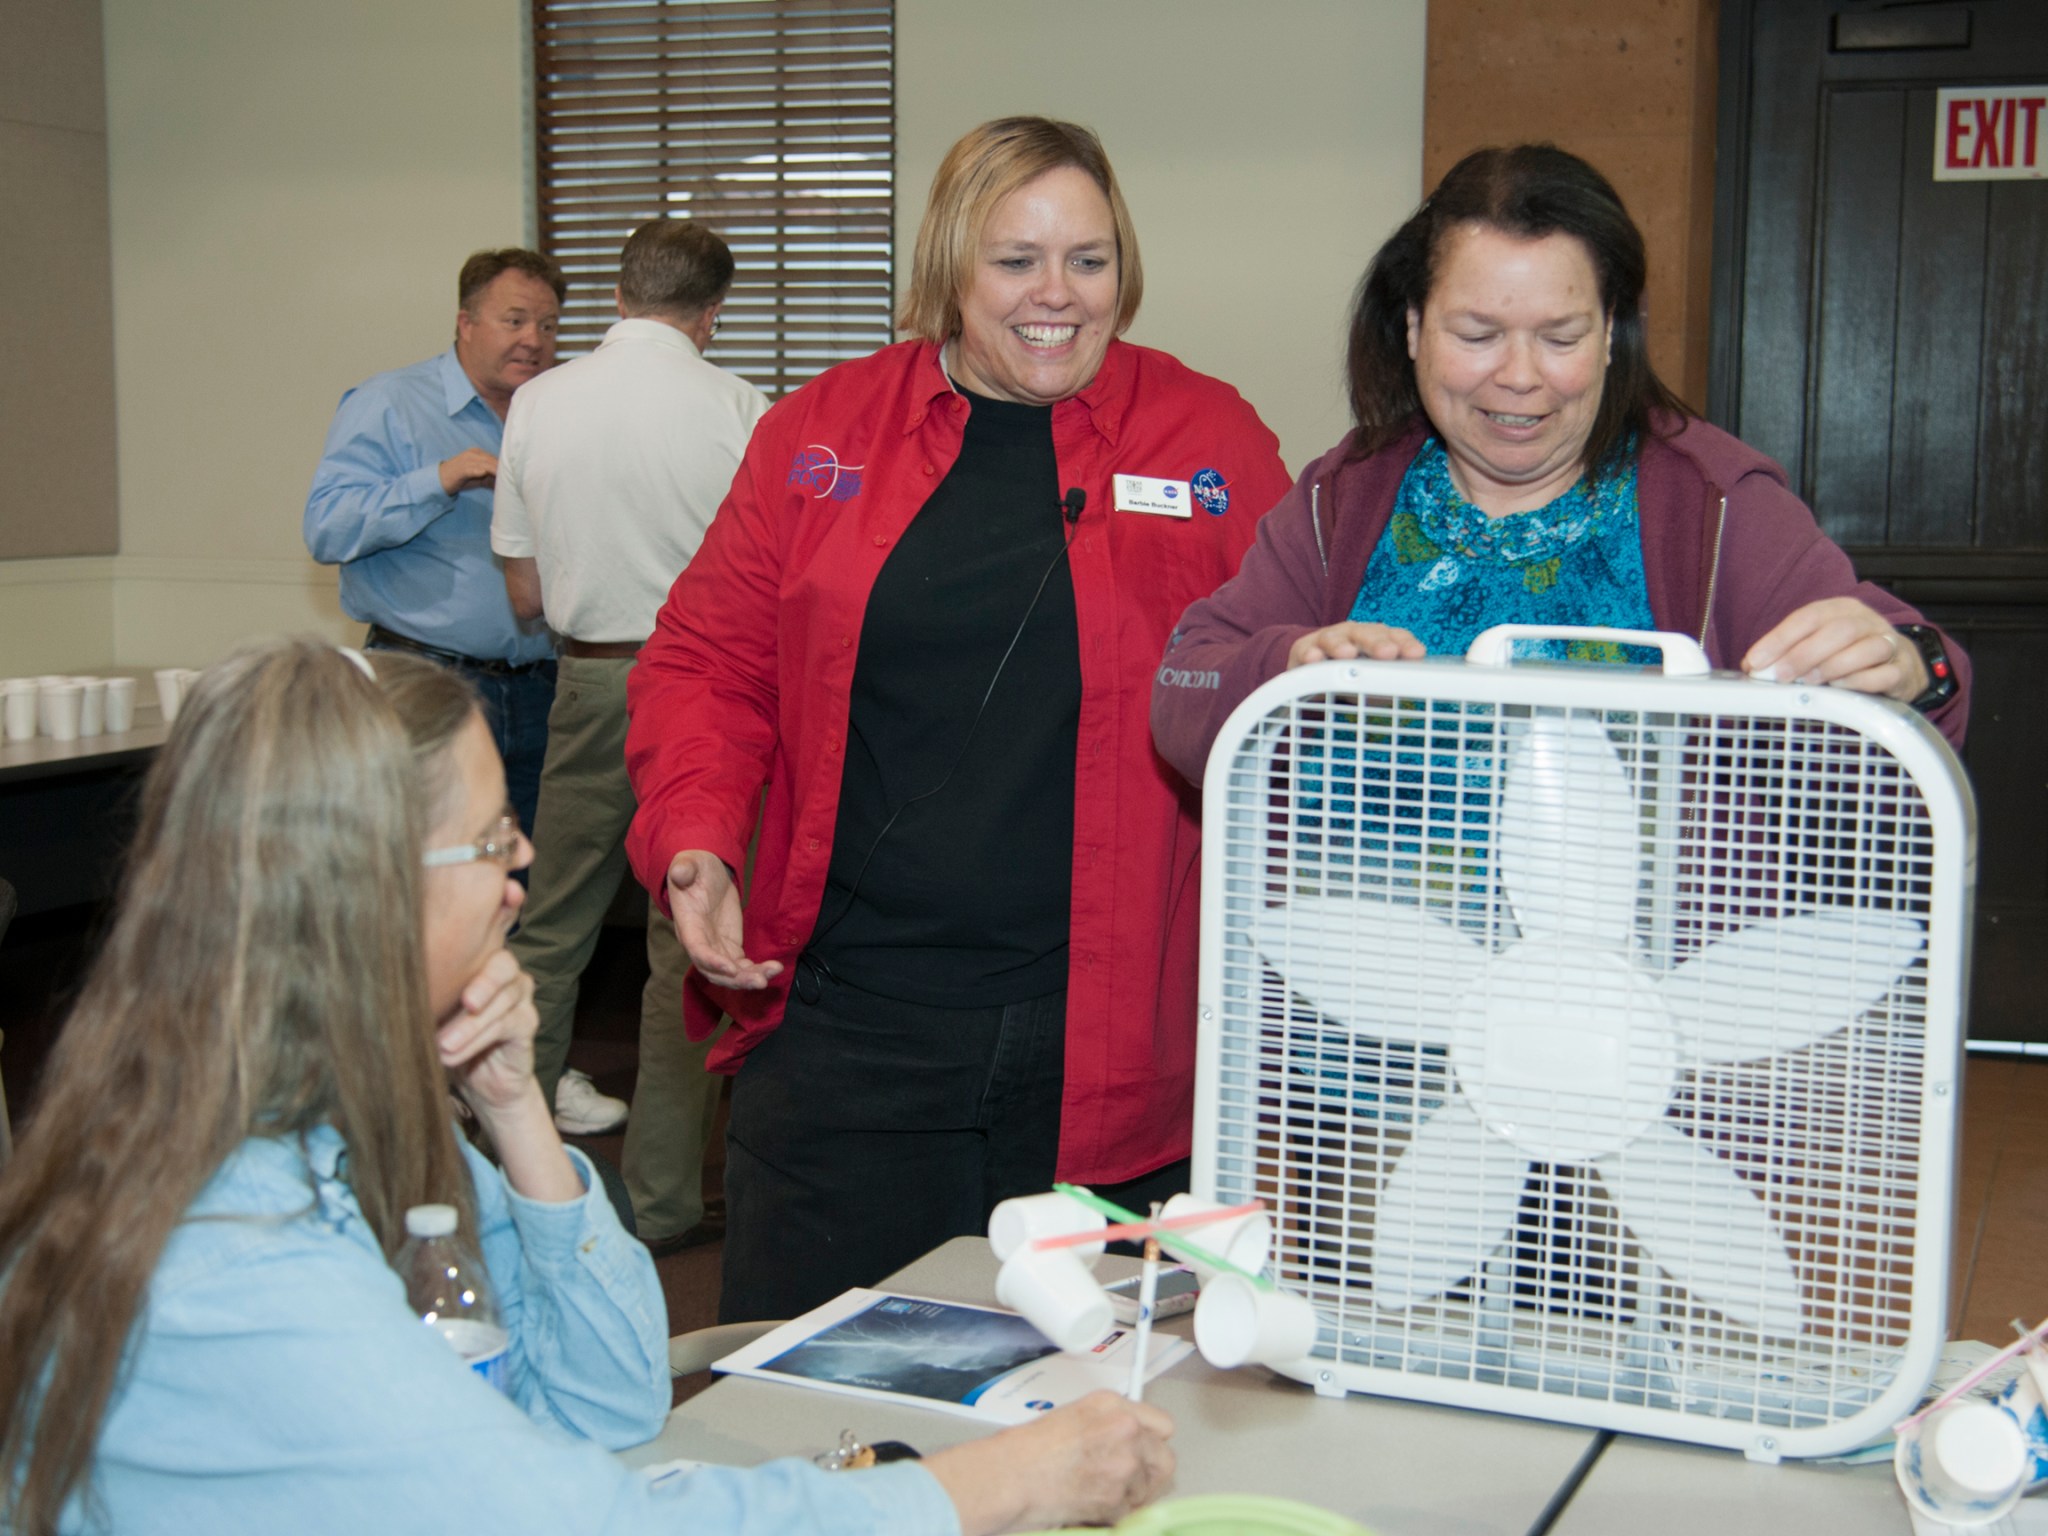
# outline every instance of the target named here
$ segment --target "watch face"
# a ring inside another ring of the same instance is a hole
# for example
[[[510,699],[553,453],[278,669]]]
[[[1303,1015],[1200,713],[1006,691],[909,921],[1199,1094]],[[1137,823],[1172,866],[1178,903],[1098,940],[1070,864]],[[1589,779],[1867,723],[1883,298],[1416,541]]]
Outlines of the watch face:
[[[1956,693],[1957,685],[1953,663],[1947,654],[1939,631],[1925,624],[1898,625],[1899,631],[1913,642],[1925,665],[1929,680],[1926,690],[1912,701],[1912,708],[1925,711],[1945,703]]]

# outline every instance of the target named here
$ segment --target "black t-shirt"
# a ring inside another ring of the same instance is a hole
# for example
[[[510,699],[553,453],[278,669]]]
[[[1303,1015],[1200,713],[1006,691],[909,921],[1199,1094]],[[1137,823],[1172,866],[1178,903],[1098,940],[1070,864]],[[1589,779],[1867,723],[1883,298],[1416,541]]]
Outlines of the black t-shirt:
[[[850,723],[832,860],[811,949],[839,979],[870,992],[936,1006],[983,1007],[1041,997],[1066,985],[1075,772],[1081,685],[1077,625],[1049,408],[972,396],[959,459],[889,554],[868,599],[850,700]]]

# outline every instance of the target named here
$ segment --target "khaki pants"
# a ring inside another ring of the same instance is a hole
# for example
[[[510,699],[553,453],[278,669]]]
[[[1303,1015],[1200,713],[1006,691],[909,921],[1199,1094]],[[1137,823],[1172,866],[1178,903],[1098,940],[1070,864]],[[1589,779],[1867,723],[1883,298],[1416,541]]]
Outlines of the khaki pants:
[[[540,1019],[535,1068],[550,1102],[566,1065],[580,979],[594,949],[603,919],[628,871],[623,840],[637,805],[625,769],[626,685],[631,659],[561,659],[533,835],[536,850],[526,904],[509,947],[535,980]],[[638,1074],[625,1141],[623,1170],[640,1234],[650,1241],[684,1232],[702,1220],[702,1163],[723,1081],[704,1067],[711,1042],[691,1043],[683,1032],[681,996],[688,963],[669,922],[651,902],[646,948],[651,973],[643,993]]]

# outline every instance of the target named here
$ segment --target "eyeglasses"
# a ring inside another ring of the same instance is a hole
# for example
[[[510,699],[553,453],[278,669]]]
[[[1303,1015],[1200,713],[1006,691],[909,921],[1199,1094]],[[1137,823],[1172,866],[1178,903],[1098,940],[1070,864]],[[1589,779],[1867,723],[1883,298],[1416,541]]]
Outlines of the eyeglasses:
[[[426,850],[422,855],[422,864],[428,868],[452,866],[487,860],[507,868],[511,867],[518,855],[522,834],[517,816],[508,811],[481,842]]]

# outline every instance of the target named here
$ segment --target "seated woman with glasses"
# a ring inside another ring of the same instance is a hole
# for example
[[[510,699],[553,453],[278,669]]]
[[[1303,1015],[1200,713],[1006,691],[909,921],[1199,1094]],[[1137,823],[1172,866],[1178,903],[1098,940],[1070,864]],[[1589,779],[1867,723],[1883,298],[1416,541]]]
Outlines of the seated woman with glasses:
[[[365,659],[310,640],[246,650],[202,677],[151,770],[112,928],[51,1059],[17,1156],[0,1179],[0,1529],[29,1536],[58,1531],[360,1532],[385,1530],[795,1532],[973,1532],[1113,1519],[1154,1493],[1172,1468],[1163,1414],[1101,1394],[1028,1426],[894,1467],[831,1475],[800,1461],[701,1471],[657,1489],[606,1452],[652,1438],[670,1405],[664,1299],[647,1252],[625,1235],[581,1154],[562,1145],[533,1074],[531,984],[502,945],[523,893],[509,875],[532,854],[506,810],[504,774],[473,694],[455,675],[399,653]],[[393,1264],[409,1207],[450,1204],[483,1257],[511,1343],[502,1396],[414,1315]],[[500,1158],[495,1167],[456,1137],[447,1094],[454,1085]]]

